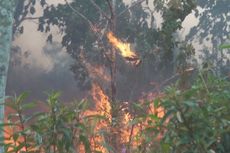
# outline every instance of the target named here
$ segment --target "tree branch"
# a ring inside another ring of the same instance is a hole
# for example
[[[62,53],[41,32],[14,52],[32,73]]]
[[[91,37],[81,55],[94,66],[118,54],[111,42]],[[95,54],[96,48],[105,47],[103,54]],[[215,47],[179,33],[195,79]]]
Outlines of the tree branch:
[[[28,4],[27,4],[23,7],[28,9],[25,9],[22,13],[22,15],[20,19],[19,20],[20,15],[19,17],[15,19],[15,21],[13,25],[13,34],[16,32],[17,28],[18,27],[19,27],[24,20],[25,17],[27,16],[28,12],[27,12],[29,7],[32,3],[32,1],[29,1]],[[24,5],[24,2],[23,3]]]
[[[109,18],[107,14],[93,1],[95,0],[90,0],[90,1],[93,5],[102,15],[103,16],[107,19],[109,20]]]
[[[113,9],[113,7],[110,1],[111,0],[106,0],[109,6],[109,7],[111,14],[111,19],[112,19],[114,14]]]
[[[25,17],[24,20],[36,20],[42,17],[43,16],[39,17]]]
[[[97,40],[102,47],[103,48],[105,48],[105,44],[104,46],[102,39],[105,33],[107,28],[108,28],[108,21],[106,24],[104,32],[103,31],[101,35],[97,30],[97,29],[91,21],[85,16],[77,10],[70,5],[67,0],[64,0],[66,3],[75,14],[78,15],[84,19],[89,25],[91,30],[92,30],[94,34],[97,38]],[[109,58],[105,53],[104,51],[103,53],[107,58],[108,60]],[[110,19],[107,20],[110,21]]]
[[[134,7],[139,4],[140,4],[146,0],[138,0],[138,1],[134,3],[130,6],[124,10],[119,14],[118,15],[117,17],[119,17],[129,10],[130,9]]]
[[[70,5],[67,0],[64,0],[68,6],[69,6],[72,11],[81,17],[86,21],[87,21],[91,28],[94,29],[93,23],[85,16],[77,10]]]

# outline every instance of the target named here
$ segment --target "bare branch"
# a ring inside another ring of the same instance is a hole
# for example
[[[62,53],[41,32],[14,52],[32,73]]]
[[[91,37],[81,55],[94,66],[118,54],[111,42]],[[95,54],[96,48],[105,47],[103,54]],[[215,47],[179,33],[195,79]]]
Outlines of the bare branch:
[[[94,6],[102,15],[103,16],[107,19],[109,19],[108,15],[93,1],[95,0],[90,0],[90,1]]]
[[[134,3],[130,6],[124,10],[119,14],[118,15],[117,17],[119,17],[129,10],[130,9],[134,7],[139,4],[140,4],[146,0],[138,0],[138,1]]]
[[[38,17],[25,17],[24,20],[36,20],[42,17],[42,16]]]

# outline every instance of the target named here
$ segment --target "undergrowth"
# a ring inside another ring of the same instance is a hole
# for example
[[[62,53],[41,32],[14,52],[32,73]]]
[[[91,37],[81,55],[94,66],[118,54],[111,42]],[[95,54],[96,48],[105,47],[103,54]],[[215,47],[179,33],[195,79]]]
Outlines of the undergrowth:
[[[130,104],[132,112],[129,113],[133,115],[127,126],[131,129],[130,139],[129,143],[123,144],[122,153],[215,153],[230,153],[230,80],[217,78],[209,75],[205,76],[200,74],[190,87],[182,90],[177,83],[167,87],[161,96],[143,103],[136,103]],[[5,118],[5,123],[0,125],[1,129],[4,130],[4,141],[1,141],[1,145],[7,153],[31,153],[35,152],[42,153],[63,153],[86,152],[86,153],[97,152],[92,146],[91,141],[93,135],[99,135],[104,133],[94,133],[96,123],[92,124],[92,121],[97,122],[101,120],[106,120],[106,118],[98,115],[84,116],[83,113],[89,109],[89,105],[87,101],[73,102],[67,105],[59,101],[59,93],[51,93],[45,103],[47,110],[42,112],[35,111],[28,113],[27,110],[36,110],[37,102],[24,102],[28,94],[24,93],[19,96],[13,98],[2,104],[11,111]],[[147,112],[147,108],[151,105],[155,108],[164,108],[164,116],[160,117],[153,113]],[[103,142],[102,146],[109,152],[115,152],[116,148],[111,148],[110,142]],[[139,126],[144,125],[141,130],[137,131],[134,136],[135,126]],[[135,141],[137,143],[131,143],[131,140]]]

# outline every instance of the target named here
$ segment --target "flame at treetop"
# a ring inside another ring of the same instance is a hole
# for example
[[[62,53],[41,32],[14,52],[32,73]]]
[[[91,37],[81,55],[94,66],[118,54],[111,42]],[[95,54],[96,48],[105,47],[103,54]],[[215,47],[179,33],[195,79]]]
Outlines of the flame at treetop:
[[[117,38],[115,36],[112,32],[108,32],[107,35],[107,37],[110,43],[119,50],[120,54],[125,58],[131,61],[136,61],[140,62],[140,60],[135,52],[133,51],[132,50],[130,46],[130,43],[127,43],[123,42]]]

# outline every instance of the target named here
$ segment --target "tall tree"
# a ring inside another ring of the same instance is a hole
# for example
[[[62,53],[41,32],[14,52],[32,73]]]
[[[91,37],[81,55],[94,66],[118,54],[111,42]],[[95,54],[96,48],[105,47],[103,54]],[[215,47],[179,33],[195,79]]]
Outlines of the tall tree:
[[[7,74],[9,62],[10,52],[11,43],[12,35],[13,15],[16,2],[15,0],[1,0],[0,3],[0,19],[1,17],[0,24],[0,101],[3,102],[5,101],[5,91],[7,78]],[[0,105],[0,123],[4,122],[4,105]],[[1,147],[0,150],[1,153],[3,153],[4,152],[4,148]],[[2,137],[2,133],[3,129],[0,129],[1,133],[1,139]]]
[[[78,0],[70,3],[55,5],[42,5],[44,8],[44,12],[43,16],[39,18],[39,24],[38,31],[50,33],[48,40],[52,40],[53,36],[50,32],[52,25],[58,26],[63,34],[62,41],[63,46],[66,47],[68,53],[74,58],[76,62],[71,68],[81,85],[86,86],[90,84],[90,79],[87,78],[89,73],[82,62],[82,54],[79,53],[83,51],[86,60],[92,63],[102,65],[100,64],[110,65],[107,57],[105,59],[109,49],[102,49],[105,48],[109,48],[105,35],[105,33],[109,31],[111,23],[111,14],[109,4],[103,0],[90,1]],[[141,3],[146,1],[141,0],[132,2],[131,6],[126,6],[122,0],[118,0],[116,3],[116,8],[114,14],[116,14],[116,27],[113,32],[120,38],[136,45],[136,49],[144,59],[143,62],[150,67],[158,67],[155,65],[158,65],[156,61],[160,62],[162,67],[167,71],[168,66],[172,66],[173,50],[176,44],[172,35],[177,30],[181,28],[181,24],[185,18],[195,8],[195,4],[192,0],[180,1],[179,4],[172,0],[168,4],[165,0],[158,1],[154,1],[154,8],[142,6]],[[157,21],[153,14],[155,12],[161,13],[164,21],[161,28],[158,29],[155,25]],[[152,19],[149,25],[149,19],[150,15]],[[118,63],[117,67],[118,72],[120,71]],[[100,35],[98,39],[98,34]]]

